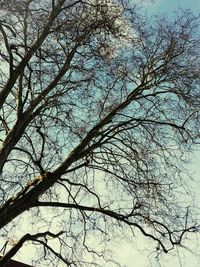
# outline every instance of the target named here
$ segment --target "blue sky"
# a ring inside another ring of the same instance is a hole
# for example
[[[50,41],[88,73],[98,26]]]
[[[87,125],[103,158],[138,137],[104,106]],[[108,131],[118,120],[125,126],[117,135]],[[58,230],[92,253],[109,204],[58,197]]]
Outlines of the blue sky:
[[[158,262],[150,260],[145,250],[148,249],[149,242],[141,237],[140,240],[135,240],[135,242],[139,242],[138,249],[134,250],[135,244],[131,248],[131,245],[127,243],[123,245],[119,251],[119,258],[121,258],[125,267],[135,267],[133,266],[141,267],[196,267],[200,266],[200,253],[197,255],[199,248],[197,244],[196,236],[194,236],[188,241],[188,246],[190,246],[191,250],[190,252],[182,248],[176,250],[168,255],[166,255]],[[154,14],[156,15],[165,13],[166,15],[170,15],[176,10],[180,8],[185,9],[191,9],[196,15],[200,14],[200,0],[154,0],[153,3],[150,0],[147,6],[148,6],[148,15]],[[200,152],[194,152],[193,163],[191,166],[192,171],[194,174],[194,178],[200,182],[199,173],[200,175],[200,163],[199,165]]]
[[[197,14],[198,13],[200,13],[200,1],[198,0],[154,0],[154,1],[153,5],[152,3],[149,4],[149,8],[151,11],[156,13],[161,12],[167,13],[172,12],[178,8],[190,9]]]
[[[156,263],[156,259],[152,264],[148,256],[148,246],[151,245],[146,239],[141,236],[137,234],[136,237],[130,237],[130,242],[123,241],[115,246],[115,254],[124,265],[126,267],[195,267],[200,266],[200,256],[198,257],[194,254],[182,249],[173,251],[173,254],[166,255],[163,259]],[[164,13],[169,14],[174,11],[178,8],[189,8],[196,13],[200,13],[200,0],[154,0],[154,2],[148,4],[148,12],[154,14]],[[194,170],[196,179],[200,179],[198,176],[200,172],[200,166],[198,166],[198,160],[199,154],[195,152],[194,161],[194,165],[191,166]],[[198,248],[194,246],[196,245],[191,245],[195,250]],[[193,239],[188,243],[193,244]],[[23,259],[23,250],[21,255]],[[105,265],[105,267],[109,267],[109,265]]]

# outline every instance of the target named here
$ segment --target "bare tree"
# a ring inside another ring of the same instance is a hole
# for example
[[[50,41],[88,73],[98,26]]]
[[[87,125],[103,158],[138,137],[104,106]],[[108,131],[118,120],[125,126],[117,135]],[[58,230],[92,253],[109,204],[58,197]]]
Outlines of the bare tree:
[[[133,231],[138,230],[145,236],[155,242],[155,249],[158,254],[172,250],[177,245],[181,245],[188,232],[198,232],[199,225],[191,213],[190,190],[190,177],[185,175],[188,154],[199,140],[200,68],[200,41],[198,33],[198,19],[189,12],[178,12],[175,18],[155,18],[153,22],[141,17],[133,4],[111,0],[55,0],[50,1],[32,0],[2,0],[1,4],[0,17],[0,56],[1,60],[0,81],[0,143],[0,169],[1,173],[0,196],[0,225],[5,242],[1,252],[0,266],[4,266],[9,259],[13,257],[26,242],[32,242],[40,251],[38,259],[42,258],[48,266],[52,261],[54,266],[63,263],[67,266],[98,266],[98,258],[106,260],[110,250],[107,245],[111,236],[115,241],[115,233],[129,229]],[[9,247],[10,241],[16,234],[19,238]],[[91,241],[95,236],[96,242]]]

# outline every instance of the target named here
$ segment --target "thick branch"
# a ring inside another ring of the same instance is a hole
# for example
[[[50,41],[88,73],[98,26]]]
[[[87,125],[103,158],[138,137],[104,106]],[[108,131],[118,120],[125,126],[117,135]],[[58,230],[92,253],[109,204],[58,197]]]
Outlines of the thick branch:
[[[49,17],[49,19],[46,25],[43,29],[40,35],[37,39],[36,41],[31,48],[27,52],[22,60],[16,68],[12,73],[11,77],[8,80],[6,84],[2,90],[0,92],[0,109],[1,109],[6,99],[13,87],[13,86],[21,73],[23,72],[25,67],[34,54],[41,45],[49,33],[49,31],[55,19],[61,11],[61,8],[65,2],[65,0],[61,0],[57,1],[57,4],[52,11]]]
[[[133,226],[140,230],[144,236],[148,237],[159,243],[165,253],[169,252],[168,251],[162,242],[157,238],[151,234],[147,233],[139,224],[132,222],[129,221],[127,216],[125,215],[120,214],[113,211],[104,209],[102,208],[98,208],[86,206],[75,204],[62,203],[54,202],[40,202],[40,201],[35,204],[36,207],[49,207],[47,206],[55,207],[72,208],[77,209],[82,211],[86,211],[97,212],[113,218],[126,224],[130,226]]]
[[[6,266],[6,264],[19,250],[24,244],[25,242],[30,241],[38,241],[39,238],[47,238],[45,237],[49,236],[53,238],[56,238],[63,234],[64,232],[62,231],[57,234],[54,234],[48,231],[47,232],[39,233],[34,235],[28,234],[24,235],[7,253],[3,256],[0,259],[0,267],[2,267]]]

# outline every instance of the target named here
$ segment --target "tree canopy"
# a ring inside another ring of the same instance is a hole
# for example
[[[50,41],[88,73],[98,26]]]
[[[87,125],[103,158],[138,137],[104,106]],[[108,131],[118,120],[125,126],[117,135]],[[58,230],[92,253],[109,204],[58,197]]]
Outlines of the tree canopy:
[[[148,18],[142,15],[133,1],[97,0],[2,0],[0,11],[0,190],[0,222],[1,232],[5,242],[1,249],[0,266],[4,266],[28,241],[39,248],[35,265],[42,260],[44,264],[55,266],[96,266],[109,259],[115,264],[115,259],[108,256],[112,248],[108,244],[117,240],[118,233],[139,231],[148,239],[153,240],[156,254],[167,253],[177,245],[182,245],[186,236],[200,230],[191,199],[192,193],[190,189],[191,177],[187,172],[188,156],[199,142],[200,70],[200,57],[199,18],[194,16],[190,11],[177,11],[176,16]],[[19,236],[16,242],[10,243],[14,236]]]

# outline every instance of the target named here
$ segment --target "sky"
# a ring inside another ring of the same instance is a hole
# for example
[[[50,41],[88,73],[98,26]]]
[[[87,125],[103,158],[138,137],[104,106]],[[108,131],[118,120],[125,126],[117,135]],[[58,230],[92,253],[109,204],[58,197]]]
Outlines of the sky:
[[[127,241],[123,240],[115,245],[114,252],[119,261],[126,267],[190,267],[195,267],[200,266],[200,256],[198,256],[181,248],[168,255],[163,256],[158,262],[154,256],[155,255],[151,255],[148,249],[149,245],[153,247],[151,243],[147,241],[147,239],[142,237],[142,236],[138,234],[134,237],[129,237],[132,239]],[[169,14],[174,11],[178,8],[189,8],[197,14],[199,12],[200,14],[200,0],[154,0],[154,2],[148,4],[148,10],[149,14],[155,14],[164,13]],[[193,169],[194,173],[196,179],[199,179],[200,167],[198,164],[198,160],[200,153],[195,152],[194,157],[194,161],[191,167]],[[195,237],[194,235],[194,240],[188,241],[193,251],[197,250]],[[20,254],[21,258],[25,258],[23,254],[27,252],[23,249]],[[28,259],[26,263],[30,263]],[[109,264],[104,266],[109,267]],[[153,256],[154,258],[153,262],[152,260]]]
[[[153,255],[148,254],[148,250],[149,242],[145,239],[141,237],[136,239],[137,249],[134,241],[133,247],[129,242],[123,242],[123,244],[120,244],[118,250],[118,256],[122,263],[127,267],[196,267],[200,266],[200,252],[197,256],[196,252],[198,253],[200,246],[200,243],[198,247],[198,241],[194,235],[188,243],[188,245],[191,249],[191,252],[183,248],[178,248],[174,251],[168,255],[164,255],[157,261]],[[179,8],[186,9],[191,9],[196,15],[200,14],[200,0],[154,0],[153,3],[149,1],[148,6],[148,15],[155,14],[155,15],[164,13],[168,15],[173,12]],[[194,152],[193,160],[193,164],[191,165],[191,169],[194,175],[194,178],[200,182],[200,176],[199,178],[200,170],[200,163],[199,165],[200,152]]]
[[[154,0],[153,3],[154,1],[153,5],[151,2],[149,5],[150,10],[157,13],[160,12],[166,12],[164,13],[172,12],[178,8],[184,8],[188,9],[188,8],[192,10],[193,12],[198,13],[200,12],[200,1],[198,0]]]

